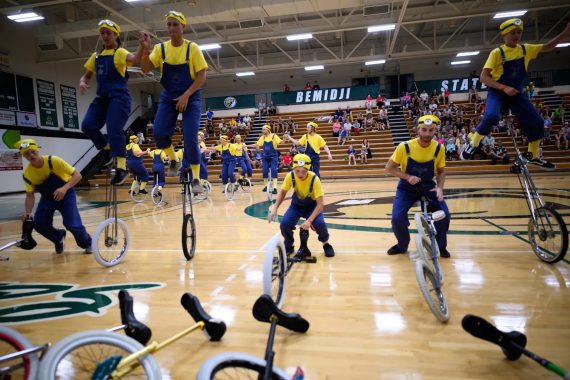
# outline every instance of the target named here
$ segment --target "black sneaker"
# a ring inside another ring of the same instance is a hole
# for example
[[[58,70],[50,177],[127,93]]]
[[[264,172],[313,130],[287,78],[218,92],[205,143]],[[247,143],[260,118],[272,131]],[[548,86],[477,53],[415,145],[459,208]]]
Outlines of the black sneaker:
[[[294,254],[294,247],[289,248],[291,249],[286,249],[286,255],[289,256]]]
[[[327,243],[323,245],[324,253],[326,257],[333,257],[335,256],[335,252],[332,246],[328,243]]]
[[[183,184],[181,184],[180,194],[184,194],[185,192],[185,185]]]
[[[531,164],[541,167],[542,169],[549,170],[555,170],[556,168],[556,166],[552,163],[548,161],[541,158],[535,158],[528,161]]]
[[[450,258],[450,254],[448,250],[446,249],[440,249],[440,257],[445,258]]]
[[[192,181],[192,193],[195,195],[201,194],[204,190],[202,185],[201,184],[199,179],[195,178]]]
[[[262,192],[267,192],[267,184],[262,190]]]
[[[92,254],[92,248],[93,247],[89,246],[85,248],[84,253],[85,254]]]
[[[128,171],[124,169],[117,168],[115,172],[115,174],[112,180],[111,181],[111,185],[120,185],[124,183],[128,176]]]
[[[467,141],[464,149],[461,153],[460,158],[462,160],[468,160],[472,159],[474,153],[476,148],[473,146],[472,145],[470,141]]]
[[[147,190],[145,189],[140,189],[139,192],[139,194],[148,194]]]
[[[56,243],[55,244],[55,250],[57,254],[61,254],[64,250],[64,246],[66,234],[66,230],[60,229],[59,231],[63,233],[63,234],[60,240]]]
[[[113,164],[114,158],[111,154],[110,150],[103,149],[102,151],[103,159],[103,166],[106,167],[110,166]]]
[[[395,255],[400,254],[404,254],[408,251],[402,251],[398,248],[397,244],[393,246],[387,251],[388,256],[389,255]]]
[[[169,167],[168,171],[167,176],[177,176],[179,173],[181,166],[181,161],[171,161]]]
[[[278,192],[276,188],[274,188],[272,192],[272,194],[277,194]]]

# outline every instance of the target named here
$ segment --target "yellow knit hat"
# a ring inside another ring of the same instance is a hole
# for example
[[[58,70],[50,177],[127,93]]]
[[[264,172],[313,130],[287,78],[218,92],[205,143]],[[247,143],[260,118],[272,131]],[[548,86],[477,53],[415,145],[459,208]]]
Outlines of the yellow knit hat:
[[[138,137],[136,135],[132,135],[129,137],[129,141],[131,142],[135,142],[133,141],[138,140]]]
[[[503,35],[508,34],[511,30],[515,29],[519,29],[523,30],[523,21],[520,19],[516,18],[514,19],[510,19],[502,23],[501,23],[500,27],[501,35]]]
[[[293,168],[299,167],[299,166],[303,167],[308,170],[310,170],[311,166],[311,160],[309,156],[304,154],[296,154],[293,158]]]
[[[306,126],[309,126],[313,128],[314,131],[315,129],[315,132],[318,128],[318,124],[314,122],[310,122],[306,124],[308,125]]]
[[[100,31],[104,28],[109,30],[117,34],[118,35],[120,34],[121,30],[120,26],[111,20],[107,19],[104,19],[98,22],[98,30]]]
[[[264,124],[266,125],[263,125],[262,129],[265,129],[269,131],[270,133],[271,131],[271,126],[268,124]]]
[[[418,127],[420,127],[423,125],[428,125],[435,124],[437,125],[441,123],[440,119],[437,116],[433,115],[427,115],[420,117],[418,120]]]
[[[183,13],[178,11],[170,10],[165,16],[166,20],[168,20],[168,18],[174,18],[184,26],[186,26],[186,19]]]
[[[24,139],[15,143],[14,147],[19,150],[22,155],[26,152],[30,150],[34,150],[39,151],[39,147],[34,139]]]

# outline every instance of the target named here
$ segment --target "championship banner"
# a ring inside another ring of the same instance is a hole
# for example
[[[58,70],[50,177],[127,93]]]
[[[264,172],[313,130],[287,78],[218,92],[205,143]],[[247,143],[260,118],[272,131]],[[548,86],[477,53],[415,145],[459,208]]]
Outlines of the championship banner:
[[[20,140],[20,132],[17,130],[4,130],[0,129],[0,134],[2,138],[0,142],[0,171],[17,170],[23,170],[23,165],[22,158],[20,154],[18,149],[13,148],[16,142]]]

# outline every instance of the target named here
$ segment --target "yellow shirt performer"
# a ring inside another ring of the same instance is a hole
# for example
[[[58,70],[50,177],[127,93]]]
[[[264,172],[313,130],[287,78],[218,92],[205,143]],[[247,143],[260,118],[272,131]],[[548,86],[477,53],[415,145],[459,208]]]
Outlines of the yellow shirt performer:
[[[235,184],[236,180],[234,172],[235,171],[236,157],[236,148],[235,144],[230,143],[229,138],[225,135],[220,136],[220,144],[215,147],[216,151],[220,152],[221,156],[222,163],[221,174],[223,184],[226,185],[230,180],[230,183]],[[225,192],[225,185],[222,191]]]
[[[539,146],[544,134],[544,122],[528,98],[523,93],[522,83],[526,75],[528,65],[531,60],[537,57],[539,53],[552,51],[558,43],[570,35],[570,22],[566,26],[565,30],[545,44],[520,44],[523,28],[523,21],[519,19],[510,19],[499,25],[504,44],[498,48],[492,50],[484,66],[480,79],[489,88],[484,116],[477,127],[476,132],[466,146],[461,155],[461,159],[466,160],[471,159],[475,150],[479,145],[484,135],[488,135],[492,127],[498,123],[503,106],[510,109],[526,132],[528,137],[529,162],[548,170],[555,170],[555,165],[539,157],[538,152]]]
[[[265,124],[262,128],[262,136],[258,139],[257,146],[263,149],[262,169],[262,173],[265,185],[262,191],[267,192],[267,184],[269,180],[269,170],[271,170],[271,174],[273,185],[273,194],[277,194],[277,176],[278,160],[277,147],[282,141],[275,133],[271,133],[271,125]]]
[[[333,160],[332,155],[324,139],[317,132],[318,124],[314,122],[309,122],[307,125],[307,133],[302,136],[298,141],[288,134],[284,135],[295,145],[299,145],[304,146],[305,150],[304,153],[311,158],[312,167],[311,169],[320,179],[320,150],[323,149],[327,154],[329,160]]]
[[[90,254],[92,241],[83,224],[77,206],[77,202],[74,187],[82,178],[79,172],[60,157],[54,156],[41,155],[36,141],[32,139],[25,139],[17,142],[15,146],[29,163],[25,168],[23,178],[26,190],[25,211],[22,216],[23,220],[30,218],[35,202],[35,190],[42,194],[34,216],[34,229],[47,239],[54,243],[56,253],[62,253],[64,249],[64,244],[66,233],[66,229],[56,229],[53,225],[53,217],[57,209],[61,214],[65,228],[72,233],[78,246],[85,249],[85,253]]]
[[[445,212],[445,218],[434,223],[437,233],[436,237],[441,257],[449,258],[450,254],[447,250],[447,233],[450,222],[450,213],[444,200],[443,191],[445,179],[445,147],[433,139],[437,126],[441,121],[434,115],[425,115],[418,120],[417,138],[399,144],[386,165],[386,171],[400,179],[398,183],[392,211],[392,228],[398,243],[388,250],[388,255],[402,254],[407,252],[410,239],[408,213],[410,208],[425,195],[430,205]]]
[[[130,65],[139,63],[142,51],[140,47],[135,55],[120,46],[121,42],[119,36],[121,30],[118,24],[110,20],[106,19],[99,21],[98,28],[103,44],[102,52],[93,53],[84,66],[86,71],[79,81],[79,91],[82,96],[89,87],[89,82],[95,73],[97,84],[97,96],[90,105],[88,110],[83,119],[81,127],[83,132],[92,140],[97,149],[103,150],[106,165],[111,165],[115,156],[117,169],[111,184],[116,185],[122,184],[128,175],[125,159],[125,140],[123,130],[129,116],[131,107],[131,96],[127,86],[126,68]],[[107,138],[100,132],[105,123],[107,127]]]
[[[153,132],[157,148],[164,150],[171,160],[168,175],[173,176],[177,175],[181,165],[181,161],[175,153],[171,138],[173,134],[178,114],[182,112],[182,120],[184,139],[184,153],[190,165],[193,177],[192,184],[192,193],[197,194],[203,191],[199,178],[200,164],[200,151],[198,141],[198,132],[200,124],[201,110],[201,87],[205,83],[208,66],[197,44],[183,38],[183,34],[186,23],[186,17],[179,11],[169,11],[166,15],[167,27],[171,40],[155,45],[149,55],[150,39],[148,35],[142,36],[143,51],[141,66],[143,72],[147,72],[156,67],[160,67],[162,75],[161,82],[163,89],[160,96]]]
[[[296,154],[293,159],[293,170],[286,175],[276,201],[271,210],[268,219],[270,223],[277,215],[278,209],[290,189],[294,191],[290,206],[283,216],[280,225],[281,233],[284,239],[284,243],[287,255],[294,253],[294,236],[293,232],[297,223],[302,216],[305,220],[300,228],[307,231],[312,228],[317,232],[318,240],[322,242],[324,251],[326,257],[331,257],[335,256],[335,252],[332,246],[328,241],[329,235],[323,212],[324,204],[324,192],[319,178],[315,173],[310,171],[311,165],[311,158],[304,154]]]

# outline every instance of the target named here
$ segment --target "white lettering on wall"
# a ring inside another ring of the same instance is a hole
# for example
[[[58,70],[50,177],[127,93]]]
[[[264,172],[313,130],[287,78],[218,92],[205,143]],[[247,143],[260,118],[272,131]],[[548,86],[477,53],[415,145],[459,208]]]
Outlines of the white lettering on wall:
[[[306,91],[305,96],[305,102],[307,103],[311,102],[311,91]]]
[[[332,101],[337,100],[338,94],[338,90],[336,89],[331,89],[330,94],[330,100]]]
[[[455,79],[451,81],[453,81],[453,91],[456,92],[457,90],[457,85],[459,81],[459,79]]]
[[[468,86],[468,79],[464,79],[462,82],[460,90],[463,91],[467,91],[469,87]]]
[[[322,100],[322,90],[317,90],[313,91],[313,102],[317,102]]]
[[[350,94],[351,88],[347,88],[346,91],[346,99],[349,100],[350,98]]]
[[[443,92],[447,89],[448,89],[448,85],[449,81],[447,80],[443,80],[441,84],[441,87],[440,91]]]
[[[297,92],[296,101],[296,103],[300,103],[303,102],[303,92]]]
[[[324,99],[322,100],[327,101],[328,99],[329,91],[330,90],[326,89],[324,95]]]

